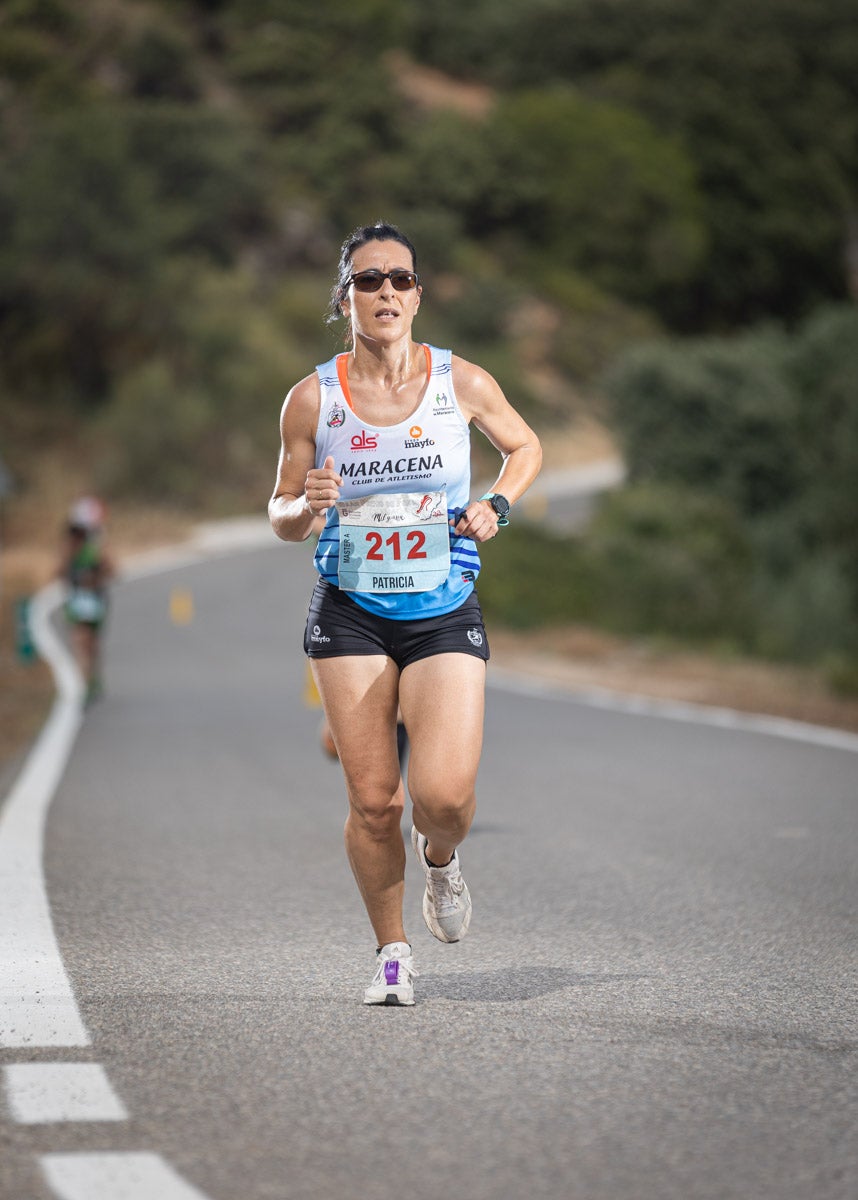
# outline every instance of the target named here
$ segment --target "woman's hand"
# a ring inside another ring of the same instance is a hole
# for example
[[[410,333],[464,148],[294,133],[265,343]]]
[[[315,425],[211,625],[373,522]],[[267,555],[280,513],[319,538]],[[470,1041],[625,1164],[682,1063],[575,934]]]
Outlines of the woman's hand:
[[[328,508],[338,500],[340,494],[339,490],[343,482],[342,477],[334,469],[335,459],[329,455],[321,468],[311,468],[307,473],[304,490],[306,507],[316,516],[323,516]]]
[[[497,535],[499,526],[498,516],[489,502],[481,500],[472,503],[460,512],[458,519],[454,524],[454,532],[460,536],[467,536],[477,542],[484,542],[493,538]]]

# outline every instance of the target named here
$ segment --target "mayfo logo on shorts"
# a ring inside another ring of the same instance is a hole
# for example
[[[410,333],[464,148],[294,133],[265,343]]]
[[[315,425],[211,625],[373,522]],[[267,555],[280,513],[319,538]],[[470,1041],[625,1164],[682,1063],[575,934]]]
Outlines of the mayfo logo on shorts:
[[[467,636],[472,645],[479,647],[483,645],[483,635],[479,629],[469,629],[467,632]]]
[[[332,640],[327,636],[322,634],[320,626],[318,624],[314,625],[310,641],[321,644],[329,643]]]

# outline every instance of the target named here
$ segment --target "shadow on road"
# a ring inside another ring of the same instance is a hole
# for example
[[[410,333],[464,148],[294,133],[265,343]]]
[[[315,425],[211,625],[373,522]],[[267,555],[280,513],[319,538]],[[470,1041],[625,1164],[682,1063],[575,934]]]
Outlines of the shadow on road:
[[[518,970],[503,969],[460,973],[452,975],[421,975],[420,999],[440,998],[457,1001],[476,1002],[512,1002],[532,999],[569,988],[579,988],[616,982],[636,980],[649,977],[642,974],[587,974],[563,968],[551,967],[536,968],[531,966]]]

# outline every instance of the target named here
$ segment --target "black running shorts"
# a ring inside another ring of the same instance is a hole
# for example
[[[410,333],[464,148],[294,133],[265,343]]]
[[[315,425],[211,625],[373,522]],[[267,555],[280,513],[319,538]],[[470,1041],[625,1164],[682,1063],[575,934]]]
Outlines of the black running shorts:
[[[311,659],[357,655],[384,655],[392,659],[401,670],[413,662],[442,653],[465,653],[487,661],[490,653],[479,602],[474,591],[458,609],[441,616],[410,620],[396,620],[371,614],[354,602],[346,593],[320,579],[316,584],[311,598],[304,638],[304,650]]]

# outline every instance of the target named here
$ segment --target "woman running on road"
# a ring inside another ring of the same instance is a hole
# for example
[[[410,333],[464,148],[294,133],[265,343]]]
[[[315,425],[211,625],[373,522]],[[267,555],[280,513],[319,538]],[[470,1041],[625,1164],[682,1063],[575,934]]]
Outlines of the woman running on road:
[[[281,455],[269,513],[274,532],[285,541],[301,541],[318,532],[315,564],[320,576],[311,599],[304,641],[345,778],[350,806],[345,828],[346,850],[378,945],[375,974],[363,997],[366,1004],[413,1004],[414,959],[402,919],[406,857],[400,824],[405,799],[396,741],[397,710],[401,711],[410,742],[408,789],[412,803],[412,845],[427,879],[422,914],[431,933],[445,943],[463,938],[471,918],[471,898],[462,877],[457,850],[472,824],[483,729],[485,675],[489,649],[474,585],[480,568],[476,544],[492,538],[541,468],[540,442],[487,371],[452,354],[413,340],[412,327],[422,296],[414,247],[397,227],[379,223],[357,229],[343,244],[330,313],[350,322],[350,347],[292,387],[281,410]],[[470,498],[470,423],[482,431],[498,451],[502,462],[493,489],[476,500]]]

